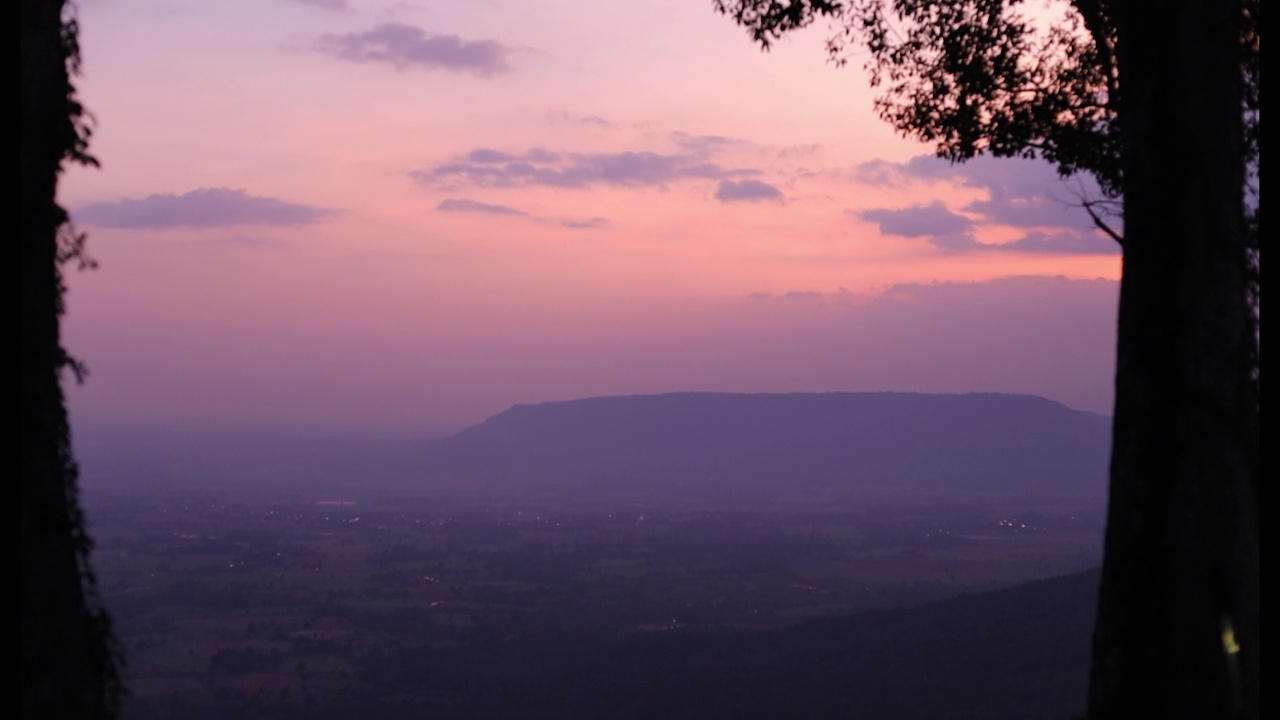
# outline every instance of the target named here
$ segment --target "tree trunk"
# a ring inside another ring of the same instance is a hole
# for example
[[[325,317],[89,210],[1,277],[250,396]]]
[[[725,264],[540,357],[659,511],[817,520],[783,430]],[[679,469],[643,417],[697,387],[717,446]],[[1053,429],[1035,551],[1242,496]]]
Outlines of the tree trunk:
[[[75,493],[75,467],[70,454],[67,418],[58,374],[66,359],[58,338],[61,297],[57,234],[66,216],[55,201],[57,175],[76,133],[70,113],[71,88],[67,73],[60,0],[23,0],[21,7],[21,48],[20,329],[21,416],[20,423],[20,520],[21,710],[23,718],[95,718],[114,713],[115,669],[105,617],[86,602],[88,542],[83,533]]]
[[[1217,0],[1175,0],[1154,4],[1117,0],[1112,5],[1117,29],[1123,150],[1125,243],[1121,292],[1110,501],[1089,698],[1091,720],[1146,718],[1258,718],[1258,568],[1257,509],[1258,433],[1256,396],[1251,392],[1249,334],[1246,319],[1239,4]]]

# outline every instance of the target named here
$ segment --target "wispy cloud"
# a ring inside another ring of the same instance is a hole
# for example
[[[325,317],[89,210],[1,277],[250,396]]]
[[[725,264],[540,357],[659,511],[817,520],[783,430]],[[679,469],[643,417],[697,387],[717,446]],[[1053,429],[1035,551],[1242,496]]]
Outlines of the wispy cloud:
[[[466,213],[478,213],[496,215],[527,216],[526,212],[504,205],[487,203],[461,198],[449,198],[441,201],[435,208],[440,211]]]
[[[612,129],[616,124],[603,117],[596,115],[579,115],[564,111],[548,113],[548,119],[553,124],[558,124],[564,122],[580,125],[591,126],[603,129]]]
[[[73,213],[77,222],[108,228],[157,229],[181,227],[198,228],[248,226],[294,226],[310,224],[335,214],[335,210],[293,203],[274,198],[254,196],[242,189],[216,188],[202,188],[182,194],[154,194],[141,199],[124,199],[114,202],[101,202],[83,206]]]
[[[556,225],[573,230],[596,229],[603,228],[610,224],[610,220],[603,217],[575,218],[562,218],[539,216],[507,205],[483,202],[465,198],[448,198],[443,200],[436,206],[436,210],[445,212],[521,218],[532,222]]]
[[[964,163],[954,163],[932,156],[917,156],[902,164],[878,160],[865,163],[856,168],[854,174],[859,181],[876,186],[901,187],[913,181],[951,181],[965,187],[978,188],[987,191],[988,199],[976,201],[961,209],[985,216],[990,222],[1019,227],[1040,227],[1067,226],[1085,229],[1092,227],[1092,222],[1078,204],[1081,197],[1096,198],[1101,194],[1092,178],[1082,175],[1063,180],[1052,165],[1042,161],[1013,158],[979,157]]]
[[[914,238],[918,237],[947,235],[969,232],[973,227],[973,222],[968,218],[952,212],[939,200],[929,205],[920,205],[903,208],[891,209],[882,208],[863,211],[857,214],[861,219],[877,223],[882,234]]]
[[[669,134],[672,142],[680,148],[689,152],[701,154],[710,154],[734,145],[742,145],[743,141],[719,135],[694,135],[681,131],[676,131]]]
[[[721,181],[715,194],[716,199],[723,202],[783,201],[784,197],[782,192],[774,186],[761,181],[749,179],[739,181],[727,180]]]
[[[556,222],[562,226],[571,229],[596,229],[604,227],[612,223],[609,219],[602,217],[594,217],[583,219],[563,219]]]
[[[338,12],[343,12],[349,9],[349,0],[286,0],[290,3],[304,5],[319,9]]]
[[[932,156],[918,156],[904,163],[874,161],[857,166],[854,175],[861,183],[885,187],[905,187],[914,182],[947,182],[987,191],[987,198],[974,200],[959,209],[965,216],[947,209],[941,202],[904,208],[878,208],[855,213],[862,219],[879,223],[882,233],[907,237],[924,237],[938,247],[954,252],[990,250],[1056,254],[1116,254],[1120,248],[1096,230],[1087,213],[1077,205],[1081,198],[1099,198],[1096,184],[1083,176],[1064,181],[1052,166],[1042,161],[982,157],[957,165]],[[981,227],[1018,228],[1026,233],[1021,239],[1003,243],[982,243],[973,234]]]
[[[811,156],[823,147],[817,143],[811,144],[796,145],[785,147],[777,151],[776,155],[777,159],[800,158]]]
[[[496,76],[512,70],[508,60],[510,48],[492,39],[466,40],[452,34],[429,34],[421,28],[397,22],[389,22],[362,32],[324,34],[315,44],[316,50],[334,57],[353,62],[385,63],[402,70],[413,67],[470,73],[481,76]]]
[[[1119,254],[1121,248],[1110,238],[1101,236],[1096,233],[1075,232],[1044,233],[1033,231],[1018,240],[1002,244],[1002,248],[1027,252],[1036,252],[1058,254]]]
[[[952,253],[984,251],[1077,255],[1116,254],[1119,250],[1113,241],[1098,234],[1070,228],[1058,228],[1052,232],[1030,231],[1017,240],[997,243],[980,242],[973,232],[982,224],[1002,224],[983,217],[980,223],[949,210],[940,201],[933,204],[892,209],[874,209],[855,213],[859,218],[877,223],[882,234],[910,238],[924,238],[935,247]]]
[[[976,241],[972,236],[966,235],[931,238],[932,243],[945,249],[959,252],[980,251],[1009,251],[1029,253],[1068,255],[1088,255],[1115,254],[1119,252],[1119,248],[1115,242],[1108,238],[1092,233],[1066,231],[1046,234],[1035,230],[1016,240],[1002,243],[984,243]]]
[[[685,179],[703,179],[722,180],[756,175],[757,170],[724,167],[696,154],[664,154],[646,151],[636,152],[560,154],[540,149],[511,153],[482,148],[470,152],[457,160],[409,173],[410,177],[424,185],[464,184],[493,187],[509,187],[535,185],[569,188],[581,188],[599,184],[617,186],[658,186]]]
[[[539,148],[534,148],[518,154],[509,153],[487,148],[480,148],[471,151],[464,156],[465,161],[478,164],[534,163],[555,163],[560,162],[561,156],[545,149]]]

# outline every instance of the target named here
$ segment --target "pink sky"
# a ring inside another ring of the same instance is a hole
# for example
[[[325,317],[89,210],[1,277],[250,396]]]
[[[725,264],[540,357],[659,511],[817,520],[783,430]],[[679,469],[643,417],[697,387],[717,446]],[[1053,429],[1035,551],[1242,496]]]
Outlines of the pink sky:
[[[92,370],[86,385],[68,391],[78,427],[239,427],[415,433],[468,425],[518,402],[681,390],[764,391],[896,390],[1029,392],[1094,411],[1110,412],[1118,254],[1071,203],[1084,185],[1059,182],[1044,163],[985,160],[954,168],[929,157],[929,147],[899,138],[870,112],[873,95],[856,60],[841,70],[826,63],[821,26],[762,53],[708,2],[362,2],[358,0],[83,0],[80,10],[85,71],[79,91],[98,121],[91,148],[104,167],[68,171],[60,193],[102,267],[71,275],[65,342]]]

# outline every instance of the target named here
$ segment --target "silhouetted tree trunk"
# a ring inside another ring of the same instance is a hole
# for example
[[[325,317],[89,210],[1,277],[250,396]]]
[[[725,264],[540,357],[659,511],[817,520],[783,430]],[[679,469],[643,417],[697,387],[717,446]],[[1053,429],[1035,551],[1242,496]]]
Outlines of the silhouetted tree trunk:
[[[1218,0],[1170,0],[1156,5],[1123,0],[1111,3],[1118,36],[1125,234],[1109,513],[1089,701],[1090,719],[1258,717],[1258,670],[1257,401],[1250,378],[1250,330],[1244,310],[1246,290],[1240,59],[1240,4]]]
[[[92,579],[87,566],[88,541],[83,531],[76,495],[75,467],[70,450],[68,424],[59,375],[68,360],[58,340],[62,290],[59,258],[78,253],[78,242],[58,242],[66,214],[55,202],[57,177],[63,158],[83,158],[84,141],[75,123],[81,111],[75,103],[66,63],[75,53],[74,34],[64,35],[61,0],[23,0],[21,7],[20,208],[20,312],[21,318],[20,519],[21,705],[23,718],[94,718],[114,715],[117,691],[114,655],[105,616],[92,605]]]

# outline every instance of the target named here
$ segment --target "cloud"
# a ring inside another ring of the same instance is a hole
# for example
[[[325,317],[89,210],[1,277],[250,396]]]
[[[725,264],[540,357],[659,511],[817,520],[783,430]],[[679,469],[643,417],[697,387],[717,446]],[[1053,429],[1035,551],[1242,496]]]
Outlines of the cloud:
[[[507,61],[510,48],[491,39],[467,41],[455,35],[429,35],[420,28],[396,22],[388,22],[366,31],[324,35],[314,44],[317,50],[337,58],[354,62],[387,63],[401,70],[412,67],[418,67],[470,73],[482,76],[493,76],[509,72],[511,68]]]
[[[305,5],[324,10],[343,12],[349,9],[349,4],[348,0],[287,0],[291,3]]]
[[[497,216],[520,217],[540,223],[548,223],[571,229],[595,229],[604,227],[610,224],[609,219],[602,217],[578,218],[557,218],[539,217],[513,207],[463,198],[448,198],[441,201],[435,208],[439,211],[457,213],[468,213]]]
[[[612,221],[603,217],[594,217],[585,219],[568,219],[560,220],[559,224],[564,227],[572,229],[595,229],[607,226]]]
[[[913,182],[949,182],[986,191],[987,198],[974,200],[960,209],[966,216],[951,213],[940,204],[901,209],[872,209],[858,214],[862,219],[880,222],[882,233],[911,237],[928,237],[930,242],[949,251],[995,250],[1061,254],[1115,254],[1119,249],[1097,231],[1087,213],[1078,205],[1080,198],[1098,198],[1102,195],[1090,177],[1078,176],[1064,181],[1050,163],[1028,159],[979,157],[965,163],[953,164],[934,156],[918,156],[902,164],[878,160],[857,166],[854,177],[867,184],[889,187],[906,187]],[[979,242],[972,233],[980,227],[1018,228],[1026,233],[1020,240],[1000,244]]]
[[[815,291],[790,291],[781,297],[786,300],[810,300],[822,298],[823,294]]]
[[[1000,243],[984,243],[977,241],[971,234],[958,234],[938,236],[929,238],[929,242],[942,249],[955,252],[988,251],[1010,251],[1030,253],[1067,255],[1092,255],[1119,254],[1120,250],[1119,245],[1110,239],[1092,233],[1064,232],[1049,234],[1033,231],[1018,240]]]
[[[749,179],[739,181],[727,180],[721,181],[715,194],[716,199],[722,202],[731,202],[780,201],[784,199],[782,192],[777,188],[761,181]]]
[[[489,187],[508,187],[536,185],[566,188],[581,188],[598,184],[618,186],[657,186],[683,179],[707,179],[720,180],[755,175],[757,170],[726,168],[691,154],[663,154],[651,152],[585,153],[563,155],[540,149],[513,154],[482,148],[472,151],[458,160],[427,169],[411,171],[408,175],[421,184],[431,185],[463,183]]]
[[[853,173],[860,182],[877,186],[902,187],[913,181],[954,181],[964,186],[986,189],[995,201],[1011,198],[1034,198],[1043,196],[1063,185],[1063,179],[1052,165],[1043,161],[1020,158],[995,158],[988,156],[980,156],[963,163],[954,163],[935,156],[921,155],[902,163],[875,160],[858,165]]]
[[[929,205],[921,205],[895,209],[870,209],[857,214],[861,219],[877,223],[882,234],[914,238],[926,236],[946,236],[966,233],[973,228],[973,222],[967,217],[951,212],[939,200]]]
[[[930,155],[919,155],[903,163],[875,160],[860,164],[855,168],[854,175],[861,182],[877,186],[900,187],[914,181],[955,180],[966,186],[986,188],[999,197],[1027,197],[1039,194],[1043,186],[1058,183],[1062,180],[1052,165],[1043,161],[1018,158],[995,158],[988,156],[980,156],[963,163],[953,163],[945,159]]]
[[[965,187],[980,188],[988,193],[988,199],[975,201],[963,210],[984,215],[989,222],[1024,228],[1059,226],[1089,228],[1093,226],[1085,212],[1077,206],[1080,197],[1097,198],[1101,196],[1096,183],[1085,174],[1063,179],[1051,164],[1038,160],[981,156],[964,163],[954,163],[932,156],[917,156],[904,163],[894,163],[881,160],[871,161],[857,166],[853,175],[861,182],[877,186],[902,187],[913,181],[951,181]]]
[[[182,227],[194,228],[248,226],[294,226],[310,224],[335,214],[334,210],[292,203],[274,198],[252,196],[242,189],[216,188],[201,188],[181,195],[155,194],[142,199],[124,199],[119,201],[95,203],[82,207],[73,214],[77,222],[108,228],[155,229]]]
[[[596,115],[579,115],[570,113],[566,111],[560,111],[558,112],[551,112],[547,115],[551,123],[556,124],[563,122],[567,122],[582,125],[592,126],[604,129],[612,129],[616,124],[607,119]]]
[[[441,201],[435,208],[440,211],[470,213],[479,213],[497,215],[528,216],[525,212],[508,206],[497,204],[492,204],[461,198],[449,198]]]
[[[1101,254],[1120,254],[1119,244],[1109,238],[1093,233],[1064,232],[1049,234],[1033,231],[1018,240],[997,245],[989,245],[985,247],[1033,253],[1094,255]]]
[[[967,212],[981,215],[987,223],[1023,228],[1054,227],[1071,227],[1083,229],[1092,227],[1092,222],[1081,208],[1072,206],[1053,197],[1045,196],[1007,198],[995,200],[975,200],[961,209]]]
[[[821,149],[822,145],[815,143],[811,144],[795,145],[783,148],[777,152],[776,157],[782,159],[793,157],[801,158],[810,156]]]
[[[702,154],[709,154],[730,146],[739,144],[743,141],[732,138],[716,135],[693,135],[679,130],[668,135],[672,142],[677,146],[687,151]]]
[[[558,154],[538,147],[517,155],[486,148],[479,148],[468,153],[463,157],[470,162],[480,164],[495,164],[521,162],[530,163],[552,163],[559,162],[561,158]]]

